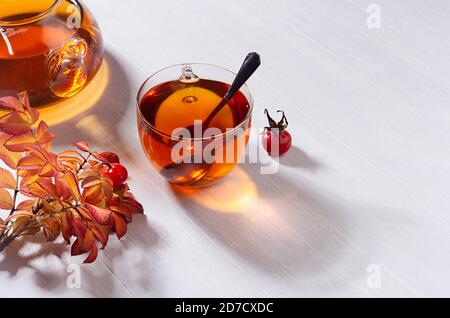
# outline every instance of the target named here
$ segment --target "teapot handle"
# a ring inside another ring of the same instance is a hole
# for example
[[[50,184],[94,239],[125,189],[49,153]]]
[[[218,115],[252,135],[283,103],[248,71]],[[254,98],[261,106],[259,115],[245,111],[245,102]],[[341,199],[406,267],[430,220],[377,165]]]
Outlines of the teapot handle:
[[[55,96],[65,98],[74,96],[83,89],[87,81],[87,68],[85,58],[87,54],[88,46],[85,40],[80,38],[73,38],[59,49],[53,50],[48,54],[46,61],[46,77],[50,89]]]

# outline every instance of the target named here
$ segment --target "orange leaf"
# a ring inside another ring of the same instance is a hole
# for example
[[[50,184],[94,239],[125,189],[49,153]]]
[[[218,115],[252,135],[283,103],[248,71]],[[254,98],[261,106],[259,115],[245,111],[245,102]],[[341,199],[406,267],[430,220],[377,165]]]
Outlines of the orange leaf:
[[[38,178],[39,178],[38,173],[39,175],[39,170],[19,170],[18,172],[19,178],[20,176],[23,180],[24,179],[30,180],[37,177]],[[32,182],[28,183],[29,184]]]
[[[81,141],[74,144],[74,146],[75,146],[82,151],[87,152],[89,152],[89,148],[87,142],[83,141]]]
[[[120,214],[125,218],[127,222],[131,222],[132,218],[132,213],[128,207],[121,205],[111,205],[110,208],[113,212],[116,212]]]
[[[58,162],[57,155],[44,149],[41,145],[35,144],[33,144],[29,146],[33,151],[37,152],[41,156],[57,170],[59,171],[60,169],[59,160]]]
[[[36,183],[40,186],[51,196],[56,196],[56,187],[53,183],[51,179],[52,178],[40,178]]]
[[[0,159],[7,165],[12,169],[16,169],[18,161],[22,157],[22,153],[18,153],[9,151],[4,145],[6,141],[12,136],[3,132],[0,132]]]
[[[107,245],[108,239],[108,232],[107,232],[98,226],[94,224],[92,226],[91,224],[91,229],[96,239],[101,242],[103,248]]]
[[[93,262],[97,259],[98,253],[98,249],[96,245],[94,244],[91,249],[91,251],[88,257],[84,262],[85,264],[89,264]]]
[[[0,167],[0,188],[16,189],[16,181],[13,175],[7,170]]]
[[[86,207],[97,222],[102,225],[106,225],[110,224],[112,212],[109,210],[98,207],[90,204],[86,204]]]
[[[66,162],[62,162],[62,164],[65,169],[65,170],[76,171],[78,170],[78,165],[75,163]]]
[[[71,248],[71,255],[74,256],[80,255],[84,253],[81,251],[82,239],[78,238],[77,238],[73,244]]]
[[[97,177],[93,177],[94,176],[90,177],[86,177],[82,182],[82,188],[88,188],[96,186],[101,184],[103,182]]]
[[[20,112],[24,111],[24,106],[18,98],[11,96],[6,96],[8,97],[4,97],[0,98],[0,107],[4,107],[8,108],[13,109]]]
[[[5,132],[12,135],[21,135],[31,131],[31,127],[29,121],[28,115],[24,112],[12,111],[0,117],[0,129]]]
[[[61,229],[62,235],[66,242],[70,243],[70,239],[73,233],[72,232],[72,218],[70,213],[66,213],[61,216]]]
[[[93,234],[91,230],[88,229],[86,232],[84,237],[82,241],[81,250],[84,253],[89,251],[95,243],[95,239]]]
[[[18,163],[17,168],[19,170],[40,170],[45,163],[45,158],[44,158],[38,153],[34,152],[30,152],[27,156],[21,158]]]
[[[82,157],[82,155],[78,152],[74,150],[66,150],[58,154],[58,156],[63,155],[74,156],[78,157]]]
[[[102,174],[101,176],[100,174],[101,182],[102,180],[101,185],[104,195],[106,202],[109,202],[113,195],[114,191],[113,187],[113,183],[110,177]]]
[[[128,196],[125,196],[124,198],[124,202],[131,211],[133,213],[143,213],[144,211],[144,209],[141,203],[140,203],[133,198]]]
[[[8,191],[4,189],[0,189],[0,209],[9,210],[11,210],[12,209],[14,205],[12,196],[11,195]]]
[[[97,152],[92,154],[94,158],[95,158],[100,161],[106,163],[120,163],[120,159],[119,159],[118,155],[112,152]]]
[[[58,160],[62,161],[63,162],[75,163],[79,165],[80,165],[84,162],[83,161],[81,158],[72,156],[64,155],[60,155],[62,154],[58,155]]]
[[[9,221],[16,220],[21,218],[25,218],[29,220],[32,219],[33,219],[34,215],[32,212],[28,211],[16,211],[5,220]]]
[[[93,221],[93,218],[90,212],[86,209],[82,207],[78,207],[76,210],[82,217],[84,219],[89,221]]]
[[[46,163],[41,169],[39,172],[39,176],[42,177],[52,177],[56,176],[56,172],[53,167],[50,163]]]
[[[30,117],[31,123],[32,124],[34,124],[39,118],[39,113],[36,109],[32,108],[30,104],[29,97],[28,93],[26,91],[18,94],[20,100],[24,106],[25,109],[28,113]]]
[[[38,143],[43,144],[49,143],[50,142],[54,140],[55,135],[49,132],[47,124],[43,121],[41,121],[37,129],[37,139]]]
[[[20,191],[23,194],[27,196],[33,197],[37,197],[45,199],[49,196],[56,196],[56,188],[49,178],[39,178],[35,181],[28,185],[24,184],[21,184]]]
[[[66,172],[65,174],[65,178],[69,189],[73,197],[76,201],[79,201],[81,197],[80,192],[78,186],[78,182],[76,176],[71,172]]]
[[[116,213],[113,213],[113,223],[116,234],[119,239],[125,235],[127,231],[127,225],[125,220],[123,217]]]
[[[34,205],[34,200],[26,200],[21,202],[17,205],[16,210],[28,211],[31,212]]]
[[[85,223],[78,218],[77,217],[73,217],[75,218],[72,218],[73,230],[74,233],[77,238],[82,238],[85,236],[87,229],[87,227]]]
[[[61,225],[58,218],[54,217],[53,217],[42,220],[41,222],[40,222],[43,227],[44,233],[48,241],[54,241],[61,233]]]
[[[35,144],[36,140],[35,137],[32,132],[30,132],[20,135],[16,135],[9,138],[4,145],[9,151],[16,152],[24,152],[30,150],[30,146],[34,144]]]
[[[71,193],[66,181],[65,180],[65,176],[61,173],[57,175],[55,179],[55,185],[57,197],[61,198],[64,200],[69,200],[71,196]]]
[[[23,186],[28,186],[33,183],[40,179],[40,177],[38,176],[34,176],[30,177],[25,177],[21,179],[21,185],[20,183],[21,188]]]
[[[104,206],[105,200],[105,196],[102,189],[101,185],[97,185],[90,188],[86,188],[83,193],[83,201],[90,204],[98,206]]]

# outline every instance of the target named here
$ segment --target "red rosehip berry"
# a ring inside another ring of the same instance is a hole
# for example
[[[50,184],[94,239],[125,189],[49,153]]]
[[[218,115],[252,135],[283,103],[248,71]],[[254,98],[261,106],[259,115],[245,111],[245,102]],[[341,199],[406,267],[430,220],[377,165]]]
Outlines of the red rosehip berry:
[[[99,173],[107,176],[112,180],[114,188],[115,187],[121,185],[125,183],[128,177],[128,173],[126,168],[122,165],[118,163],[114,163],[110,164],[107,164],[102,167],[99,171]]]
[[[291,147],[292,143],[292,137],[288,131],[281,131],[281,133],[277,133],[270,130],[266,130],[263,134],[263,145],[266,151],[271,155],[282,155],[288,151]],[[276,142],[278,143],[278,151],[275,145],[272,149],[272,143]]]
[[[284,112],[279,110],[278,112],[282,113],[282,118],[278,123],[273,120],[269,114],[268,110],[265,108],[265,113],[267,117],[269,122],[269,126],[265,127],[262,137],[263,146],[268,153],[273,156],[278,156],[282,155],[288,151],[291,147],[292,143],[292,137],[289,132],[285,130],[288,126],[288,122]]]

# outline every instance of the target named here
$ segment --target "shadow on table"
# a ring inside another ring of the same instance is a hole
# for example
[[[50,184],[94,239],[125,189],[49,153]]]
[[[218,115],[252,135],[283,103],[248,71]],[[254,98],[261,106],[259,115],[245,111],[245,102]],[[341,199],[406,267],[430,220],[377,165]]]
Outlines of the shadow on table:
[[[63,242],[46,242],[44,235],[40,234],[32,236],[19,238],[10,245],[0,256],[0,272],[6,272],[14,278],[23,269],[33,269],[32,277],[40,288],[57,292],[66,292],[68,288],[66,282],[71,273],[67,271],[69,264],[79,264],[81,268],[81,293],[99,297],[118,296],[118,291],[115,287],[119,278],[114,274],[114,259],[122,256],[123,252],[132,248],[145,249],[153,248],[159,241],[159,235],[150,225],[144,215],[136,215],[134,222],[129,225],[129,234],[119,242],[111,235],[109,244],[105,250],[99,251],[99,256],[94,264],[81,265],[82,260],[87,257],[87,254],[74,258],[70,257],[70,246]],[[141,253],[142,258],[130,260],[127,264],[127,271],[141,274],[135,278],[138,284],[145,290],[155,288],[151,283],[151,278],[148,272],[141,270],[150,266],[147,260],[145,253]]]
[[[93,105],[89,105],[83,112],[57,124],[50,128],[57,136],[54,142],[55,147],[64,147],[80,140],[85,140],[101,149],[118,152],[129,165],[133,160],[130,151],[129,141],[123,139],[119,131],[118,126],[128,111],[134,111],[135,105],[133,87],[121,63],[113,54],[106,52],[105,57],[108,69],[108,81],[105,86],[105,91],[98,97]],[[40,234],[34,236],[24,237],[17,240],[0,255],[0,272],[7,272],[12,276],[16,276],[21,269],[28,268],[33,270],[33,278],[42,289],[55,291],[67,291],[66,280],[69,274],[66,270],[69,263],[81,264],[87,255],[75,258],[70,258],[70,247],[64,243],[46,242],[44,236]],[[79,293],[87,293],[96,296],[117,296],[117,291],[114,287],[118,285],[114,270],[114,259],[121,256],[124,251],[134,248],[147,250],[158,244],[159,236],[146,220],[145,216],[136,215],[133,223],[129,225],[129,232],[123,239],[117,242],[116,238],[110,237],[110,242],[105,250],[99,251],[99,257],[95,264],[87,265],[82,265],[83,286]],[[137,272],[143,274],[137,279],[142,288],[154,288],[151,284],[151,277],[141,268],[148,268],[147,257],[140,260],[132,260]],[[132,122],[129,128],[136,130],[136,141],[138,133]],[[133,268],[128,268],[129,272],[133,272]]]
[[[124,286],[130,282],[132,286],[137,287],[146,292],[151,291],[155,292],[159,289],[159,284],[153,284],[152,267],[156,266],[152,260],[153,253],[151,253],[152,249],[161,243],[159,234],[150,223],[145,215],[134,215],[132,224],[129,224],[127,235],[114,245],[114,248],[106,247],[101,258],[103,266],[102,271],[92,271],[89,264],[84,267],[84,272],[85,280],[91,283],[82,287],[86,292],[95,297],[117,297],[119,292],[115,289],[115,285]],[[134,256],[126,261],[122,260],[128,256],[126,253],[133,250],[138,251],[132,255]],[[114,259],[121,259],[120,263],[123,268],[115,268]],[[127,290],[125,296],[133,296]],[[122,266],[126,263],[126,267]],[[118,284],[117,280],[121,281]]]
[[[116,57],[111,52],[106,52],[105,57],[108,70],[108,81],[105,86],[103,94],[97,99],[93,105],[89,107],[82,113],[64,122],[50,128],[57,136],[54,142],[54,146],[60,146],[65,148],[77,141],[85,140],[92,144],[97,148],[111,151],[115,151],[128,160],[133,161],[133,157],[130,152],[130,146],[128,141],[123,139],[127,137],[119,131],[120,125],[123,120],[129,120],[126,116],[127,112],[134,111],[135,105],[135,95],[134,88],[123,66]],[[137,133],[136,122],[133,118],[133,122],[127,123],[134,134],[129,134],[137,137],[134,140],[138,140]]]
[[[295,146],[291,146],[293,147],[285,154],[279,158],[280,164],[286,166],[302,168],[306,170],[314,171],[319,170],[323,167],[322,163],[309,155],[308,153],[301,149]]]
[[[256,268],[273,275],[290,277],[291,273],[300,273],[305,280],[312,274],[324,274],[333,262],[339,262],[343,252],[339,237],[345,235],[346,224],[345,215],[338,208],[341,204],[325,196],[299,180],[294,184],[281,174],[265,175],[260,174],[258,165],[243,164],[224,180],[210,188],[191,192],[176,186],[170,186],[175,196],[190,217],[211,237]],[[339,223],[339,234],[329,226],[330,223]],[[319,167],[318,163],[313,167]]]

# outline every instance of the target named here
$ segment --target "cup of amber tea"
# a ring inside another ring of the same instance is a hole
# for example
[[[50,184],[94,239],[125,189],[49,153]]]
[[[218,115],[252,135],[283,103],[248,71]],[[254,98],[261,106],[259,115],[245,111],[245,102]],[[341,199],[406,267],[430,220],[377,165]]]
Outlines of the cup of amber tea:
[[[236,74],[223,68],[208,64],[195,63],[173,65],[155,73],[146,80],[140,89],[137,100],[137,121],[140,139],[144,151],[152,166],[170,183],[192,187],[203,187],[211,185],[231,172],[236,165],[244,157],[250,134],[253,101],[248,87],[244,85],[211,120],[207,120],[225,95],[234,79]]]

